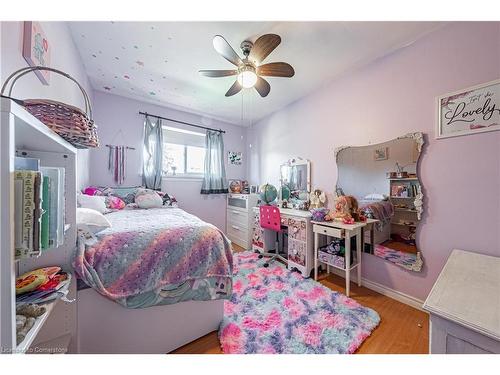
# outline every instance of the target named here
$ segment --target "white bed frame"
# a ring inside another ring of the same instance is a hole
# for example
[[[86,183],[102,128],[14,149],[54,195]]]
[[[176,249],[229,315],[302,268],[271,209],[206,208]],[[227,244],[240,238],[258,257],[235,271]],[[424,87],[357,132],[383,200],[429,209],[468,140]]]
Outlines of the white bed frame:
[[[90,288],[78,291],[78,301],[77,305],[78,321],[76,349],[77,353],[98,354],[119,354],[130,353],[145,354],[168,353],[198,338],[218,329],[223,316],[223,308],[224,300],[200,301],[190,301],[167,305],[150,307],[143,309],[128,309],[102,296],[93,289]]]

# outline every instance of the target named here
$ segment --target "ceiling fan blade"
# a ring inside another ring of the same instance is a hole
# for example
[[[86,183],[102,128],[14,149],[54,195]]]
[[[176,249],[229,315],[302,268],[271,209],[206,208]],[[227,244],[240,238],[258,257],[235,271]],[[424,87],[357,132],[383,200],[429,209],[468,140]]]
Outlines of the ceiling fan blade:
[[[269,94],[270,90],[270,85],[267,81],[260,77],[257,77],[257,81],[254,87],[257,90],[261,97],[265,97]]]
[[[216,51],[227,60],[233,64],[237,66],[241,65],[243,63],[241,59],[238,55],[225,39],[225,38],[220,35],[216,35],[213,39],[213,45]]]
[[[281,40],[280,36],[275,34],[265,34],[257,39],[252,48],[250,52],[249,59],[255,62],[260,63],[280,44]]]
[[[241,91],[242,87],[237,80],[236,80],[226,93],[225,96],[227,97],[232,96],[236,94]]]
[[[228,76],[237,75],[239,71],[235,70],[200,70],[199,73],[200,75],[208,77],[224,77]]]
[[[293,68],[290,64],[282,62],[275,62],[262,65],[257,68],[257,74],[261,76],[289,77],[293,77],[295,73]]]

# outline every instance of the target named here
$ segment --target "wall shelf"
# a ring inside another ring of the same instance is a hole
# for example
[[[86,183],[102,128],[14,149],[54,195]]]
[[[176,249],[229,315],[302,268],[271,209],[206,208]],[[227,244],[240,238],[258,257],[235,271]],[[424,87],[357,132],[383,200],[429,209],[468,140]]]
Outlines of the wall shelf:
[[[54,306],[56,305],[59,300],[57,299],[52,302],[42,305],[46,307],[47,311],[42,315],[37,318],[33,326],[27,334],[24,340],[16,346],[15,353],[24,353],[28,350],[38,334],[42,328],[44,324],[53,310]]]
[[[77,149],[29,113],[21,106],[6,98],[0,98],[0,204],[2,208],[0,215],[0,351],[7,353],[24,353],[35,342],[52,340],[68,334],[73,338],[76,332],[76,303],[60,302],[56,301],[46,304],[47,312],[38,318],[24,340],[17,346],[16,339],[16,305],[15,282],[17,275],[37,268],[57,265],[69,271],[72,256],[76,242],[76,193],[77,189],[76,178]],[[39,257],[15,259],[14,219],[15,201],[14,183],[15,159],[16,155],[39,159],[41,166],[65,168],[65,217],[66,223],[63,245],[43,252]]]

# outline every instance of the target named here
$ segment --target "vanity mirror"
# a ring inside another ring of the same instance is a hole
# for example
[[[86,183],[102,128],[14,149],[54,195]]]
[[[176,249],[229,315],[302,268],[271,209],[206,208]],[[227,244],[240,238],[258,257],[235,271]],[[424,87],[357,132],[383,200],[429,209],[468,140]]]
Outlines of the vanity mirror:
[[[310,178],[310,161],[299,158],[293,158],[280,166],[280,199],[287,202],[286,205],[290,208],[307,209],[311,187]]]
[[[421,254],[416,242],[416,231],[423,212],[423,196],[417,166],[424,141],[422,133],[411,133],[390,141],[374,145],[354,147],[341,147],[334,150],[338,169],[338,177],[336,189],[336,195],[351,195],[357,198],[361,209],[366,216],[380,221],[372,235],[365,233],[365,251],[413,271],[420,271],[422,267],[422,261]]]

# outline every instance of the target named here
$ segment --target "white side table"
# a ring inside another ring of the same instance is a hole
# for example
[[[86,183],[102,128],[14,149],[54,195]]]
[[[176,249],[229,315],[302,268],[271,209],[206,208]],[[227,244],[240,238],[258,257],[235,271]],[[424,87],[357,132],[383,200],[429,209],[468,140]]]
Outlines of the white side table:
[[[349,296],[350,292],[350,271],[357,267],[357,280],[358,286],[362,286],[361,279],[361,256],[364,245],[363,230],[367,226],[369,230],[373,231],[374,225],[378,220],[368,218],[366,222],[357,222],[353,224],[345,224],[336,221],[326,222],[322,222],[312,221],[313,225],[314,241],[314,277],[317,281],[318,273],[318,258],[319,236],[326,236],[327,242],[332,237],[345,239],[345,259],[344,268],[332,264],[326,263],[328,274],[329,272],[329,267],[339,269],[345,272],[346,290],[346,295]],[[351,238],[356,235],[356,263],[351,266]]]

